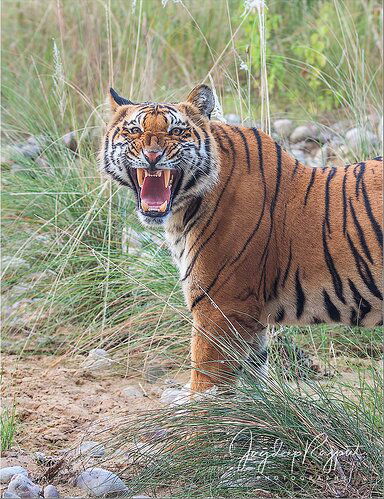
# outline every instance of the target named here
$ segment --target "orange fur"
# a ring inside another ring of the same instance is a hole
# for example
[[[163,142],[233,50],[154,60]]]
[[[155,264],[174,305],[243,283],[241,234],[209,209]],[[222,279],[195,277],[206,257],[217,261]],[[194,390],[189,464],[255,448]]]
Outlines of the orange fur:
[[[231,126],[209,120],[200,111],[194,93],[187,102],[169,105],[183,115],[191,126],[193,138],[205,135],[211,158],[217,170],[217,180],[211,182],[203,194],[198,194],[185,205],[173,210],[165,225],[166,234],[175,260],[179,266],[186,302],[193,315],[192,354],[192,390],[201,391],[221,381],[235,369],[226,359],[223,350],[215,343],[223,339],[235,342],[237,333],[261,353],[265,348],[265,327],[270,324],[287,324],[340,323],[372,327],[382,323],[382,161],[377,159],[337,168],[312,168],[299,163],[277,145],[273,139],[260,130]],[[164,148],[169,147],[164,116],[166,109],[158,105],[158,111],[146,121],[141,145],[156,144]],[[111,136],[123,117],[127,118],[137,106],[119,108],[110,125],[106,136]]]

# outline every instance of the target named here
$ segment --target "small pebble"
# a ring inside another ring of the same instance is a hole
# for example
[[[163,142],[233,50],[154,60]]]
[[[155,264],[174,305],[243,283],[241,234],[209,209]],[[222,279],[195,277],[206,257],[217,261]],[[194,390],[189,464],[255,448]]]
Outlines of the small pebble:
[[[71,131],[63,136],[63,141],[66,147],[73,151],[74,152],[76,152],[78,147],[76,137],[75,132]]]
[[[190,392],[188,389],[184,388],[180,389],[172,388],[166,388],[163,392],[160,398],[160,402],[168,405],[175,406],[182,405],[189,402],[189,398]]]
[[[76,486],[89,493],[93,496],[98,497],[115,492],[128,492],[128,488],[120,478],[113,473],[101,468],[89,468],[80,474],[75,481],[75,486]]]
[[[97,371],[102,370],[111,366],[113,362],[109,357],[109,353],[103,349],[93,349],[89,351],[88,356],[83,363],[83,368],[90,371]]]
[[[129,398],[142,398],[144,395],[141,389],[140,389],[135,386],[128,386],[122,390],[123,395]]]
[[[44,487],[44,492],[43,497],[49,499],[60,498],[59,493],[56,487],[52,485],[46,485],[48,486]]]
[[[0,469],[0,483],[3,484],[8,484],[11,480],[14,475],[16,475],[20,474],[26,476],[28,476],[28,471],[24,468],[20,466],[12,466],[10,467],[5,467]]]
[[[105,453],[105,447],[101,444],[99,442],[93,441],[84,441],[86,442],[82,442],[78,448],[76,453],[79,455],[85,455],[95,457],[102,457]]]

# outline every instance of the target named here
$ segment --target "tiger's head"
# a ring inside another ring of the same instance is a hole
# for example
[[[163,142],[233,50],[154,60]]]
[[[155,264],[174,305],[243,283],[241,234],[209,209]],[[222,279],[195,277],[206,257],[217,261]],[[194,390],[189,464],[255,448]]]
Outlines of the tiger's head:
[[[135,193],[138,215],[143,223],[153,225],[163,224],[173,212],[188,204],[195,197],[200,196],[210,190],[214,185],[218,176],[217,156],[215,146],[207,124],[214,107],[214,97],[210,88],[201,84],[191,92],[186,101],[176,104],[147,102],[138,104],[121,97],[111,88],[110,93],[110,100],[113,116],[108,125],[101,152],[101,161],[103,170],[118,182],[131,188]]]

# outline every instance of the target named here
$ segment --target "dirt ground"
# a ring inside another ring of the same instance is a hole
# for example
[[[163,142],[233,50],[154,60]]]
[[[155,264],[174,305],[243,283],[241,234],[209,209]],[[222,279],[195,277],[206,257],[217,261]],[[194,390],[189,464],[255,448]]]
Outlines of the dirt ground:
[[[110,424],[111,419],[134,414],[163,406],[159,399],[163,390],[167,387],[167,379],[163,377],[153,384],[133,376],[122,376],[121,372],[117,372],[107,368],[100,371],[90,372],[81,368],[84,357],[65,359],[49,356],[35,356],[19,358],[16,356],[2,355],[2,407],[10,406],[15,401],[18,424],[14,444],[11,450],[4,452],[1,458],[1,466],[21,465],[27,468],[31,477],[41,485],[47,482],[44,476],[47,470],[46,464],[40,464],[36,458],[35,452],[42,452],[47,456],[59,457],[78,447],[80,441],[92,440],[92,429],[102,430]],[[70,476],[62,475],[51,481],[65,497],[73,496],[81,497],[81,491],[70,486]],[[125,396],[123,389],[134,386],[143,393],[142,397]],[[181,375],[177,380],[184,383],[186,376]],[[95,459],[93,465],[98,466]]]
[[[17,465],[23,466],[29,471],[31,479],[42,486],[51,483],[56,485],[62,497],[83,497],[79,488],[74,488],[71,484],[76,469],[67,466],[69,456],[73,456],[80,443],[85,441],[98,440],[94,435],[104,430],[106,435],[114,419],[138,414],[143,411],[160,408],[164,405],[159,401],[164,389],[171,386],[170,379],[182,385],[187,382],[188,373],[173,373],[158,375],[151,384],[138,374],[123,373],[112,366],[103,368],[99,371],[90,371],[83,367],[84,357],[32,356],[2,355],[2,407],[11,407],[15,403],[17,418],[17,430],[13,446],[10,450],[4,452],[1,458],[1,467]],[[356,385],[360,384],[358,373],[348,367],[348,358],[339,358],[337,372],[342,379]],[[64,457],[65,461],[60,473],[47,478],[47,471]],[[135,387],[140,396],[126,395],[123,390],[128,387]],[[102,466],[95,457],[89,461],[88,466]],[[48,459],[44,462],[37,458],[36,452],[42,452]],[[371,360],[360,360],[361,366],[369,365]],[[117,463],[122,466],[129,464],[121,462],[122,456]],[[1,493],[6,489],[0,487]]]

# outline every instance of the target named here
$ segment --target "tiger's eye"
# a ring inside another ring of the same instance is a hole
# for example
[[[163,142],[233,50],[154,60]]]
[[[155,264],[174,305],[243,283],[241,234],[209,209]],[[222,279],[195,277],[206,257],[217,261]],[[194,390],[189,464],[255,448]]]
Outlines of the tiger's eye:
[[[179,136],[183,134],[184,130],[181,128],[176,127],[171,130],[171,134],[174,135]]]
[[[142,130],[138,127],[133,127],[128,130],[127,129],[128,133],[133,134],[141,134],[142,132]]]

